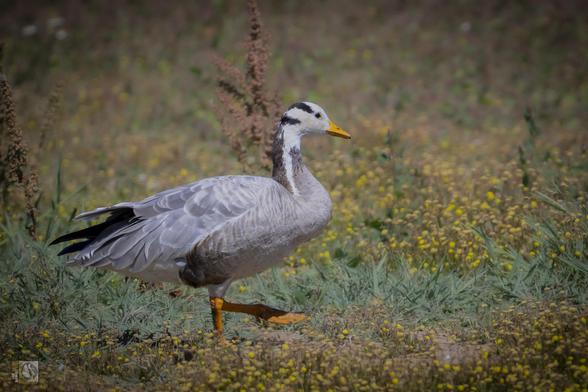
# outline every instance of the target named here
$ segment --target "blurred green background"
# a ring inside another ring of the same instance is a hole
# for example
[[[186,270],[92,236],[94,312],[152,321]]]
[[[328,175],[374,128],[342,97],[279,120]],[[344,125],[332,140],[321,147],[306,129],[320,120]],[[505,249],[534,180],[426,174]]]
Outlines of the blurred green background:
[[[40,387],[153,389],[300,390],[583,390],[588,383],[586,321],[588,284],[588,130],[588,9],[583,1],[259,1],[271,50],[267,86],[277,93],[284,110],[295,101],[310,100],[322,105],[336,123],[353,134],[352,142],[311,138],[303,143],[305,162],[331,193],[334,203],[333,220],[325,232],[286,260],[285,266],[234,284],[228,297],[245,302],[260,301],[313,315],[306,324],[281,328],[262,326],[244,316],[227,315],[228,334],[235,344],[219,347],[208,333],[210,323],[205,290],[184,289],[178,298],[169,297],[172,286],[153,287],[109,272],[65,267],[47,241],[81,225],[70,220],[74,213],[124,200],[138,200],[163,189],[209,176],[239,173],[243,171],[220,128],[216,91],[219,74],[211,59],[217,54],[244,70],[248,24],[245,1],[36,1],[0,1],[0,40],[4,42],[4,71],[13,89],[19,124],[29,145],[31,161],[41,174],[38,239],[29,239],[18,203],[3,206],[0,239],[0,343],[5,349],[0,370],[0,386],[11,389],[10,361],[37,358],[42,362]],[[46,115],[50,95],[59,97],[52,119]]]

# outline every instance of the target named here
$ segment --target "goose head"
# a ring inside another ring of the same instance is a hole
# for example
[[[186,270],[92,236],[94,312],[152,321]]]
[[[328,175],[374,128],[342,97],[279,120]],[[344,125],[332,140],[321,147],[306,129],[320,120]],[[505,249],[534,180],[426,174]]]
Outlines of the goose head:
[[[308,135],[329,135],[347,139],[351,138],[350,134],[343,130],[332,122],[324,110],[320,106],[310,102],[300,102],[291,106],[283,115],[278,125],[273,143],[272,154],[273,167],[272,177],[295,195],[299,195],[300,191],[296,182],[296,176],[304,171],[300,149],[301,137]]]
[[[323,108],[316,104],[311,102],[301,102],[291,105],[283,115],[280,122],[282,128],[293,137],[301,137],[307,135],[322,135],[326,134],[347,139],[351,138],[350,134],[336,125],[331,121]]]

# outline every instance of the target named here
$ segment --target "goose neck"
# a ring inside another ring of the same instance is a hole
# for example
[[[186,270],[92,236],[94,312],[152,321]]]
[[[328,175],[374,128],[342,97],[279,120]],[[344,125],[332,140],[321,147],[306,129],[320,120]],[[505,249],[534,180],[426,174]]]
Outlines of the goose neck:
[[[295,125],[287,125],[279,124],[274,140],[272,153],[273,161],[273,165],[272,178],[278,182],[295,195],[300,195],[300,190],[296,183],[296,178],[302,173],[304,168],[300,147],[300,133]]]

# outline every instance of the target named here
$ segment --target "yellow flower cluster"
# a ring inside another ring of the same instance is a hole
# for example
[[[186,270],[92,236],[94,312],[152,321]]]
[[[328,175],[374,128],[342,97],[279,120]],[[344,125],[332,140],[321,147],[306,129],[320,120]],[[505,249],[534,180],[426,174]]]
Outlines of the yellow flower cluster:
[[[338,255],[337,249],[345,250],[345,255],[358,255],[367,262],[380,260],[385,254],[404,259],[414,266],[435,271],[439,268],[465,270],[476,269],[491,261],[487,239],[502,252],[515,251],[531,262],[540,254],[545,253],[556,262],[562,253],[571,252],[577,259],[586,258],[588,251],[577,245],[586,239],[586,219],[582,210],[586,205],[583,185],[588,179],[586,171],[572,174],[564,167],[568,163],[585,159],[586,151],[566,145],[559,148],[538,142],[536,155],[549,148],[553,160],[546,162],[537,160],[536,166],[523,168],[515,154],[518,135],[509,136],[497,130],[489,135],[476,135],[478,142],[474,147],[470,138],[458,132],[436,137],[423,130],[407,130],[400,137],[402,141],[402,154],[397,153],[398,146],[359,147],[353,161],[341,152],[336,152],[328,163],[314,162],[319,177],[324,183],[336,178],[331,193],[334,203],[333,223],[320,240],[321,248],[316,241],[301,256],[315,261],[328,260],[319,249],[326,246]],[[545,221],[553,222],[558,243],[554,244],[541,227]],[[505,272],[512,271],[512,263],[500,261]],[[522,181],[526,171],[532,180],[531,185]],[[505,147],[505,138],[510,138],[514,144]],[[509,158],[508,147],[512,150]]]

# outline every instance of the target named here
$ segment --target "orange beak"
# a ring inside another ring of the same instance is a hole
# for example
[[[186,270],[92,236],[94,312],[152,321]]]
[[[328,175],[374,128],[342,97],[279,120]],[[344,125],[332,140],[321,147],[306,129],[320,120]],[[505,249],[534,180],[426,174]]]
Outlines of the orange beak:
[[[325,132],[328,134],[332,136],[334,136],[346,139],[351,139],[351,135],[350,134],[339,127],[331,121],[329,121],[329,129]]]

